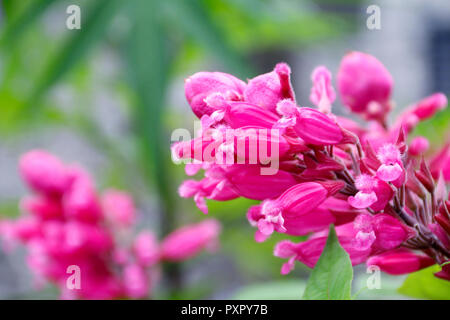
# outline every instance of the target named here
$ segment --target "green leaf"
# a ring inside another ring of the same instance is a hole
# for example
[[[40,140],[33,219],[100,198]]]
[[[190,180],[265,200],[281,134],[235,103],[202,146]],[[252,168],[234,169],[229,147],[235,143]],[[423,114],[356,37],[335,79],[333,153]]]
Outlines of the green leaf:
[[[412,297],[422,299],[445,300],[450,300],[450,281],[443,280],[438,278],[433,275],[441,269],[437,264],[432,266],[424,269],[409,275],[401,287],[398,289],[399,293]]]
[[[155,188],[159,198],[163,221],[162,224],[163,234],[169,233],[175,227],[173,190],[171,190],[171,180],[169,176],[170,154],[167,137],[165,131],[163,119],[165,103],[165,99],[171,66],[171,52],[168,47],[166,30],[161,25],[162,16],[160,10],[160,1],[134,0],[133,6],[129,8],[133,23],[129,38],[128,46],[125,48],[128,65],[128,70],[131,84],[136,94],[135,125],[142,164],[147,182],[151,182],[151,186]]]
[[[303,299],[310,300],[347,300],[351,299],[351,287],[353,275],[352,265],[348,254],[341,246],[338,240],[334,226],[331,225],[327,241],[324,249],[315,267],[312,272],[307,284],[303,297]]]
[[[52,5],[56,0],[33,0],[24,10],[24,12],[19,15],[15,18],[8,22],[1,36],[0,41],[0,45],[2,46],[6,45],[9,46],[20,37],[21,34],[34,22],[44,13],[46,9]]]
[[[295,281],[291,280],[286,281],[280,281],[257,284],[246,286],[237,291],[231,299],[238,300],[299,300],[304,289],[305,285],[303,282],[296,280]]]

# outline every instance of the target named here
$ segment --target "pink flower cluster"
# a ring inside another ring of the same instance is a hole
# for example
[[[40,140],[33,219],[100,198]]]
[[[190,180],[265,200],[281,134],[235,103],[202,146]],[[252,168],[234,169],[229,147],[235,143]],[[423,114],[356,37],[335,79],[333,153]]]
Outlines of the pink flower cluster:
[[[260,169],[268,165],[264,161],[239,163],[239,155],[235,154],[235,163],[223,164],[199,158],[197,162],[186,165],[186,173],[191,176],[204,169],[204,178],[200,180],[186,180],[178,190],[182,197],[193,197],[200,210],[207,214],[206,199],[224,201],[240,197],[261,200],[260,204],[250,208],[247,217],[251,225],[256,228],[255,241],[264,241],[274,232],[297,236],[310,235],[307,241],[296,243],[286,240],[277,244],[274,252],[275,256],[289,260],[281,267],[283,275],[291,271],[296,260],[313,268],[325,245],[329,225],[334,223],[341,246],[349,253],[353,264],[377,264],[383,271],[393,274],[409,273],[436,263],[443,265],[443,270],[435,275],[450,281],[450,249],[450,204],[446,183],[450,182],[450,142],[426,162],[424,154],[430,156],[428,139],[421,137],[412,137],[411,133],[418,123],[431,117],[447,106],[447,98],[441,93],[436,93],[406,108],[392,124],[388,124],[388,116],[393,106],[392,98],[393,80],[386,68],[373,56],[359,52],[352,52],[343,57],[337,76],[337,90],[346,108],[365,121],[365,125],[346,117],[333,114],[331,109],[336,97],[329,70],[322,65],[313,71],[310,99],[314,107],[299,107],[290,81],[291,69],[284,63],[277,64],[273,71],[253,78],[246,83],[228,74],[217,72],[198,72],[185,81],[186,98],[196,116],[201,119],[202,127],[198,144],[191,141],[177,143],[171,149],[179,157],[192,154],[183,152],[195,145],[203,150],[214,143],[214,137],[204,142],[204,133],[209,130],[262,128],[279,130],[278,171],[274,174],[262,175]]]
[[[35,277],[36,285],[40,286],[49,281],[59,288],[62,298],[69,299],[77,298],[88,299],[144,298],[149,296],[159,277],[159,263],[165,261],[179,262],[192,257],[204,249],[213,248],[217,245],[217,238],[220,231],[220,226],[217,221],[210,219],[197,224],[182,227],[170,234],[160,243],[151,231],[143,230],[134,237],[133,228],[136,223],[136,209],[132,198],[126,193],[116,190],[107,190],[99,195],[90,176],[80,167],[73,165],[67,165],[53,155],[41,150],[32,150],[20,158],[20,172],[27,185],[33,190],[33,194],[24,198],[21,202],[21,208],[25,213],[16,220],[0,220],[0,235],[3,239],[5,248],[9,250],[17,243],[23,243],[27,250],[27,264]],[[67,285],[74,265],[79,271],[79,287]]]

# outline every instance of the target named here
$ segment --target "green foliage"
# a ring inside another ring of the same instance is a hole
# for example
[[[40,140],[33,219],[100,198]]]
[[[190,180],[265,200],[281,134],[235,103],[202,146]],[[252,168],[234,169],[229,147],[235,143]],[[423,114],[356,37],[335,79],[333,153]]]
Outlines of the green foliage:
[[[423,299],[444,300],[450,300],[450,281],[443,280],[438,278],[433,275],[441,269],[437,264],[432,266],[424,269],[409,275],[403,284],[398,290],[402,294],[415,298]]]
[[[38,79],[37,79],[29,100],[27,105],[39,106],[38,102],[42,95],[84,57],[92,46],[97,43],[104,33],[111,19],[114,15],[118,7],[119,0],[98,0],[89,11],[85,22],[82,29],[75,32],[58,51],[55,56],[50,57]]]
[[[327,241],[324,249],[315,267],[312,272],[307,284],[303,297],[303,299],[310,300],[347,300],[351,299],[351,287],[353,275],[353,271],[351,262],[348,253],[343,249],[339,243],[334,226],[331,225]]]

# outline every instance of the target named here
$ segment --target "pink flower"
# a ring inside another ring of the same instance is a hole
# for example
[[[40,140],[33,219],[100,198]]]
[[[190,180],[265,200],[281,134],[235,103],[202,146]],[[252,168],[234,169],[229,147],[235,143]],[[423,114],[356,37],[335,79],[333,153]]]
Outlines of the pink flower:
[[[96,188],[88,173],[79,167],[65,165],[57,158],[44,152],[35,152],[22,156],[21,171],[36,193],[22,199],[21,204],[24,215],[15,220],[5,220],[0,222],[0,232],[5,250],[11,250],[18,242],[26,246],[26,261],[33,274],[36,288],[42,288],[48,281],[60,289],[61,299],[95,299],[146,298],[150,293],[151,286],[156,281],[157,269],[161,254],[160,248],[154,235],[149,231],[143,230],[134,238],[131,228],[135,223],[135,207],[132,198],[124,192],[111,189],[105,192],[102,198],[102,206],[98,201]],[[211,248],[217,245],[217,237],[220,227],[216,221],[206,221],[200,224],[181,229],[169,236],[164,243],[166,259],[186,259],[203,248]],[[67,286],[69,268],[73,267],[80,272],[80,288],[71,291]],[[64,184],[54,184],[56,175],[50,171],[55,170],[63,175]],[[48,171],[48,176],[40,176],[39,170]],[[216,193],[217,199],[225,195]],[[214,197],[213,190],[210,195]]]
[[[229,107],[225,112],[224,117],[224,121],[232,128],[239,128],[247,126],[261,127],[270,129],[280,118],[274,113],[268,110],[252,104],[245,102],[229,102]]]
[[[380,252],[397,248],[404,242],[415,235],[414,231],[403,224],[397,219],[389,215],[381,213],[373,216],[365,213],[357,216],[354,222],[354,228],[358,231],[355,238],[355,247],[364,250],[372,248],[373,252]]]
[[[101,209],[93,183],[89,178],[84,177],[76,179],[68,190],[64,195],[63,200],[63,204],[66,215],[71,218],[74,218],[81,221],[97,221],[101,215]]]
[[[135,207],[134,202],[130,195],[124,192],[117,190],[111,189],[104,192],[101,199],[102,207],[104,211],[106,218],[110,220],[112,224],[121,227],[127,228],[132,226],[135,222]]]
[[[377,156],[382,164],[377,171],[377,176],[382,180],[388,182],[392,182],[396,185],[401,185],[404,180],[404,172],[403,165],[401,159],[401,154],[399,150],[395,145],[391,144],[384,144],[378,151]],[[399,179],[402,181],[395,181]]]
[[[23,155],[20,159],[19,165],[21,174],[23,178],[28,184],[33,189],[37,192],[39,192],[50,195],[59,195],[65,191],[69,185],[70,181],[66,168],[60,160],[52,155],[42,150],[32,150]]]
[[[446,182],[450,182],[450,143],[447,143],[440,151],[440,152],[433,157],[430,163],[430,168],[431,172],[436,179],[441,171]]]
[[[149,267],[157,263],[159,259],[159,247],[155,235],[149,231],[143,231],[138,234],[133,243],[133,251],[137,261],[140,266]]]
[[[167,236],[163,241],[161,245],[161,259],[168,261],[182,261],[194,256],[204,249],[214,249],[217,245],[217,239],[220,232],[220,225],[216,220],[210,219],[197,224],[185,226],[176,230]]]
[[[374,265],[379,267],[383,271],[389,274],[396,275],[400,275],[414,272],[422,269],[432,265],[435,263],[434,260],[427,256],[414,253],[413,251],[402,248],[391,251],[386,252],[376,256],[371,257],[367,261],[368,266]]]
[[[411,112],[415,115],[421,120],[425,120],[432,117],[435,113],[442,110],[446,107],[448,102],[446,96],[442,93],[436,93],[432,95],[423,99],[414,105],[410,108]]]
[[[204,100],[212,111],[202,117],[202,134],[212,141],[196,143],[189,142],[173,146],[175,154],[184,158],[202,160],[202,164],[188,165],[185,170],[188,175],[195,175],[203,168],[205,178],[199,181],[187,180],[180,189],[180,195],[193,198],[202,212],[207,212],[205,199],[224,201],[238,196],[262,201],[248,210],[247,217],[251,225],[256,228],[255,241],[262,242],[275,232],[298,236],[314,232],[307,241],[299,243],[283,241],[276,246],[275,255],[288,259],[281,272],[288,273],[297,260],[314,267],[326,242],[328,225],[335,224],[339,240],[350,256],[353,264],[361,263],[372,257],[396,252],[403,245],[426,254],[439,265],[450,258],[450,206],[445,181],[450,181],[450,144],[446,145],[431,161],[424,159],[430,144],[424,137],[417,137],[410,140],[408,136],[420,121],[427,119],[446,107],[447,99],[442,93],[434,94],[411,106],[391,123],[386,117],[394,104],[391,100],[393,83],[392,77],[380,61],[374,57],[360,52],[351,52],[343,58],[337,77],[338,87],[343,103],[352,111],[360,115],[368,123],[360,124],[344,116],[331,114],[331,106],[335,99],[335,93],[331,83],[331,73],[323,66],[316,67],[311,76],[313,84],[309,98],[319,109],[298,106],[290,82],[290,68],[284,64],[278,64],[272,72],[252,78],[243,90],[243,96],[224,95],[223,90],[212,90]],[[264,154],[259,152],[264,145],[277,145],[277,150]],[[261,135],[259,129],[278,130],[277,134],[268,137]],[[215,153],[205,162],[203,152],[217,146]],[[450,272],[445,268],[435,275],[448,280]],[[232,140],[223,141],[222,137],[227,131],[232,133]],[[217,160],[232,159],[225,165]],[[192,155],[193,151],[201,151],[200,156]],[[422,261],[424,256],[419,254],[417,260]]]
[[[281,101],[277,108],[278,112],[285,116],[278,122],[278,126],[292,126],[296,134],[308,144],[317,145],[330,145],[340,143],[344,137],[342,131],[337,124],[326,115],[315,109],[304,107],[299,109],[294,103],[287,100],[288,101]]]
[[[346,55],[342,60],[337,76],[338,86],[342,101],[352,111],[361,114],[368,119],[376,119],[383,120],[388,112],[391,108],[390,99],[393,83],[392,77],[383,64],[374,57],[370,55],[355,51]]]
[[[324,208],[320,211],[315,209],[328,198],[344,187],[344,183],[326,182],[321,183],[313,182],[308,182],[296,185],[285,191],[281,196],[274,200],[267,200],[263,202],[258,211],[255,211],[255,208],[249,211],[248,218],[250,223],[259,228],[254,238],[258,241],[263,241],[275,231],[288,234],[299,235],[315,230],[318,226],[323,228],[334,221],[334,216]],[[305,225],[311,217],[307,214],[311,212],[315,217],[310,225]],[[296,228],[300,225],[300,229]]]
[[[348,196],[348,202],[352,207],[360,209],[370,207],[372,210],[377,211],[383,210],[384,208],[392,198],[393,194],[392,188],[385,182],[375,177],[373,177],[367,174],[362,174],[356,178],[355,182],[355,186],[358,188],[359,192],[357,192],[355,196]]]
[[[282,265],[281,274],[288,274],[294,267],[295,261],[299,261],[311,268],[313,268],[317,262],[325,246],[328,234],[328,231],[324,231],[313,235],[309,240],[302,242],[296,244],[287,240],[282,241],[277,244],[274,251],[274,256],[287,259],[289,261]],[[335,228],[340,243],[349,254],[353,265],[360,264],[366,260],[370,253],[370,248],[363,250],[354,247],[354,238],[357,231],[353,228],[353,224],[349,223]]]
[[[218,72],[200,72],[193,75],[185,80],[185,92],[186,98],[195,114],[200,118],[204,115],[211,115],[216,109],[213,107],[206,104],[205,100],[210,94],[219,93],[228,101],[236,101],[241,100],[246,84],[242,81],[229,74]]]
[[[277,64],[272,72],[257,76],[249,81],[247,86],[244,91],[244,99],[245,101],[256,105],[268,110],[275,112],[277,103],[281,100],[288,99],[295,100],[295,96],[290,81],[290,75],[291,71],[289,66],[284,63]]]
[[[273,198],[279,196],[286,190],[297,183],[297,181],[291,173],[285,171],[279,170],[274,174],[270,175],[261,175],[261,167],[254,165],[234,165],[225,171],[225,176],[232,186],[238,195],[248,198],[258,200],[263,200],[267,198]]]
[[[429,148],[429,141],[425,137],[419,136],[414,138],[413,138],[409,146],[408,152],[413,156],[417,156],[426,152]]]
[[[150,285],[150,281],[149,277],[144,269],[140,265],[134,264],[129,265],[125,266],[123,273],[125,292],[127,296],[135,299],[147,297],[149,295]]]
[[[311,89],[310,100],[314,105],[318,106],[320,111],[326,113],[331,113],[331,106],[334,101],[336,97],[335,91],[331,84],[331,73],[325,66],[320,66],[315,68],[311,75],[311,79],[313,83],[313,87]]]

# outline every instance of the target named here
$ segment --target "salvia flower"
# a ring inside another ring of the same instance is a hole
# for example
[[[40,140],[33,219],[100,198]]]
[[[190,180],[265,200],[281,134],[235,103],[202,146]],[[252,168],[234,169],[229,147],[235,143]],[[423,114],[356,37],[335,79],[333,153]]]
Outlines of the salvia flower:
[[[311,78],[313,84],[309,98],[314,107],[303,106],[294,93],[290,80],[291,69],[285,64],[278,64],[271,72],[254,77],[245,84],[239,82],[215,89],[205,79],[205,86],[196,93],[203,96],[210,111],[201,114],[204,132],[212,129],[212,140],[193,149],[190,141],[185,143],[185,150],[203,150],[217,143],[220,147],[214,150],[221,156],[226,153],[233,162],[217,163],[217,156],[208,162],[202,154],[185,158],[200,160],[200,164],[186,165],[187,174],[204,170],[205,178],[199,181],[187,180],[180,189],[180,196],[193,198],[201,211],[207,212],[206,199],[224,201],[240,197],[262,201],[248,209],[247,220],[256,229],[255,240],[261,243],[274,233],[309,237],[306,241],[296,243],[287,239],[277,244],[274,252],[276,256],[287,260],[280,271],[284,274],[289,273],[297,260],[312,268],[319,258],[325,245],[330,223],[335,225],[339,241],[354,265],[362,263],[378,264],[382,270],[394,274],[414,272],[432,264],[444,266],[435,276],[449,280],[450,239],[450,203],[446,182],[450,181],[450,147],[448,143],[428,160],[430,142],[424,137],[413,137],[413,131],[419,122],[431,117],[446,107],[447,99],[442,93],[435,93],[407,108],[389,125],[388,117],[392,107],[393,79],[384,65],[373,56],[360,52],[352,52],[343,57],[337,76],[337,93],[346,107],[368,123],[360,124],[344,116],[334,115],[331,111],[336,94],[331,83],[332,73],[323,66],[316,67]],[[260,145],[278,143],[278,151],[259,156]],[[278,130],[278,134],[270,139],[258,132],[251,135],[249,129]],[[225,143],[218,132],[240,133]]]
[[[43,150],[33,150],[23,155],[20,160],[20,170],[24,180],[33,191],[33,195],[22,198],[21,205],[23,215],[16,220],[0,220],[0,235],[5,249],[10,251],[18,244],[24,244],[27,250],[26,261],[34,276],[36,286],[40,288],[46,283],[51,283],[59,289],[62,299],[94,299],[145,298],[151,295],[152,289],[159,279],[159,263],[176,255],[178,262],[192,257],[204,248],[216,247],[220,228],[217,221],[209,220],[187,227],[195,233],[187,232],[185,227],[176,232],[176,244],[172,234],[160,243],[154,233],[149,230],[143,230],[135,237],[133,231],[136,224],[136,209],[132,196],[122,191],[109,189],[102,193],[98,192],[91,177],[80,167],[63,163],[60,159]],[[80,276],[80,286],[72,290],[67,285],[68,278],[73,267],[79,268]],[[180,250],[179,243],[186,245]]]

